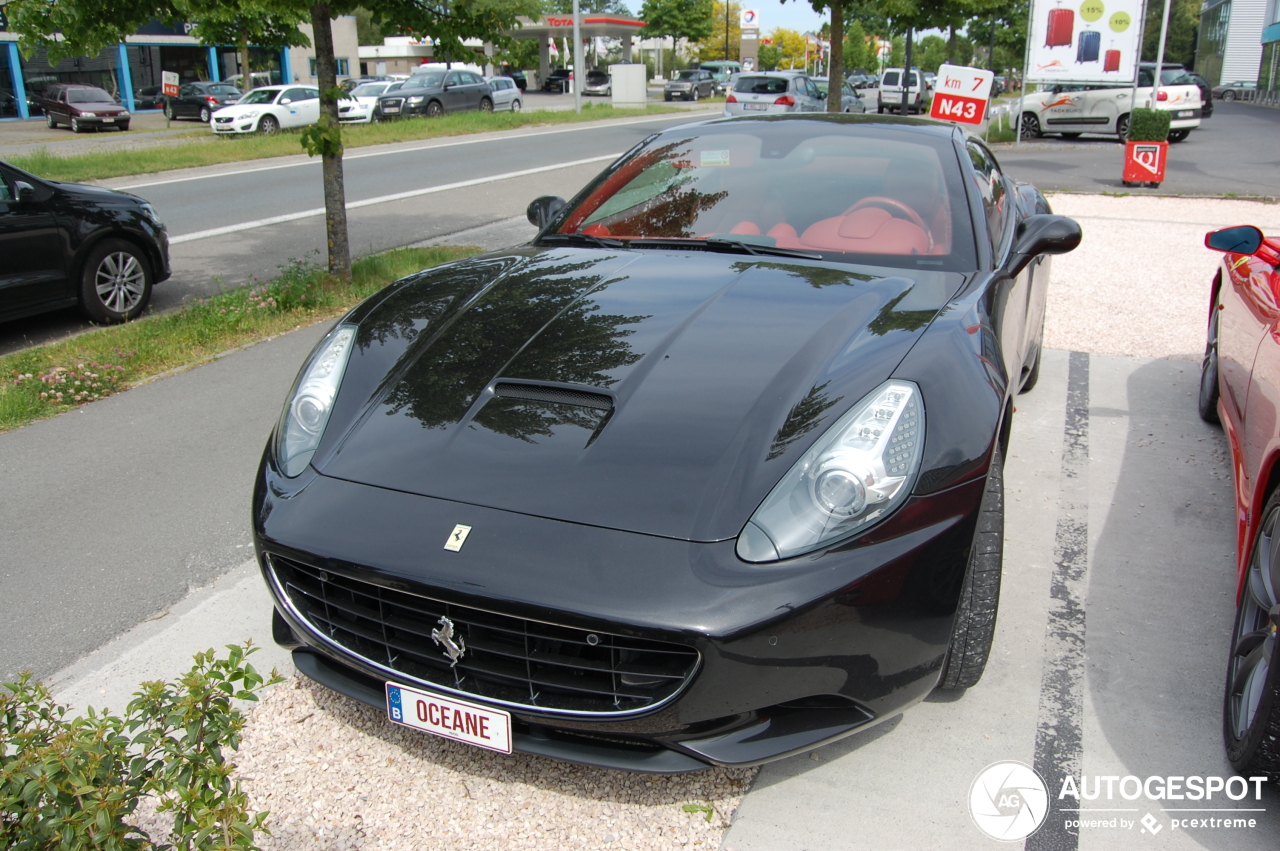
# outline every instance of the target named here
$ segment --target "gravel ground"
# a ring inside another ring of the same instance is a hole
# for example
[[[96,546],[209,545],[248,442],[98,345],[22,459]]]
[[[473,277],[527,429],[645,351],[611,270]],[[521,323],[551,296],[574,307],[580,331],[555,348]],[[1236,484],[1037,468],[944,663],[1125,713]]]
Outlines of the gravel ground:
[[[502,756],[394,726],[383,713],[295,677],[273,690],[253,712],[237,760],[241,778],[257,809],[270,810],[273,834],[261,843],[267,849],[489,849],[716,848],[756,771],[716,769],[692,775],[652,776],[592,769],[525,755]],[[1056,194],[1051,199],[1055,212],[1078,218],[1086,234],[1079,250],[1054,260],[1044,343],[1050,348],[1126,355],[1200,359],[1207,293],[1218,255],[1203,248],[1203,233],[1218,227],[1251,222],[1272,233],[1280,231],[1280,207],[1246,201]],[[685,804],[712,805],[713,819],[683,810]],[[143,825],[160,836],[159,823],[144,817]]]
[[[1206,231],[1239,224],[1255,224],[1268,234],[1280,233],[1280,206],[1245,200],[1060,194],[1048,196],[1055,213],[1074,217],[1082,226],[1084,238],[1076,252],[1054,258],[1048,300],[1044,343],[1047,348],[1157,358],[1200,359],[1203,353],[1210,285],[1221,255],[1202,246]]]

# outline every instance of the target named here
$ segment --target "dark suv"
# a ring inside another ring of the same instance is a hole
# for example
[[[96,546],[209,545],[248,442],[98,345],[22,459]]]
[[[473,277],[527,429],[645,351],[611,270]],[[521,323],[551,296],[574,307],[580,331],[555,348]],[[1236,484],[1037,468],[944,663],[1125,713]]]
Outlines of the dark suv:
[[[467,70],[433,70],[415,74],[392,94],[379,97],[376,118],[392,118],[408,116],[420,116],[437,117],[446,112],[477,110],[493,112],[492,90],[482,78]]]
[[[167,98],[164,107],[164,114],[168,119],[185,118],[195,118],[206,125],[210,123],[213,112],[225,106],[235,104],[242,96],[240,89],[227,83],[215,82],[198,82],[186,84],[181,87],[177,96]]]
[[[572,72],[565,68],[557,68],[552,71],[542,85],[540,90],[547,92],[565,93],[569,90],[570,82],[572,76]]]
[[[125,321],[141,314],[148,303],[153,285],[170,277],[167,234],[153,207],[141,198],[111,189],[44,180],[0,161],[0,297],[0,322],[78,304],[92,320],[105,323]]]
[[[65,125],[77,133],[87,129],[112,128],[128,130],[131,116],[115,97],[98,87],[79,84],[54,84],[33,99],[35,104],[44,114],[49,128]]]

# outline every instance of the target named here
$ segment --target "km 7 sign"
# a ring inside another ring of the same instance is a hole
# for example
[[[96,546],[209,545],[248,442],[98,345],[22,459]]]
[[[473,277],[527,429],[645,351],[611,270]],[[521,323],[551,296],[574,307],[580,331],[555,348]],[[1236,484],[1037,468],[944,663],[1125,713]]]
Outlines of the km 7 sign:
[[[933,97],[930,118],[976,125],[983,123],[994,74],[990,70],[944,64],[939,69],[936,81],[936,90]]]

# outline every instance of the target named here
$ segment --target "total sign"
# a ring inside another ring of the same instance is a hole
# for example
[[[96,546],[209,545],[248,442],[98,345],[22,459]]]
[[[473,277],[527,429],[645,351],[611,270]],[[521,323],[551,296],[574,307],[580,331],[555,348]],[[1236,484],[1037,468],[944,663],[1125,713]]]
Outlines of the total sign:
[[[983,123],[993,79],[993,72],[976,68],[943,64],[938,70],[930,115],[934,119],[977,125]]]
[[[742,9],[740,13],[740,28],[744,30],[757,30],[759,27],[759,14],[758,10],[752,9]]]

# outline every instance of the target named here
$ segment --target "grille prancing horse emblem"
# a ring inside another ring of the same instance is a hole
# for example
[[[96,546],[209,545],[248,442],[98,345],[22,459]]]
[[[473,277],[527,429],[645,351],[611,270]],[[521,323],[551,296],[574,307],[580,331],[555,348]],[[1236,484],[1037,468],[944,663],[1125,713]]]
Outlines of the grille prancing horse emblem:
[[[471,530],[470,526],[459,524],[454,527],[446,543],[443,548],[448,551],[456,552],[460,551]]]
[[[454,631],[454,624],[446,617],[442,616],[438,622],[440,628],[432,630],[431,636],[434,642],[443,647],[446,655],[451,661],[450,668],[455,667],[466,651],[465,643],[460,635],[455,638]]]

